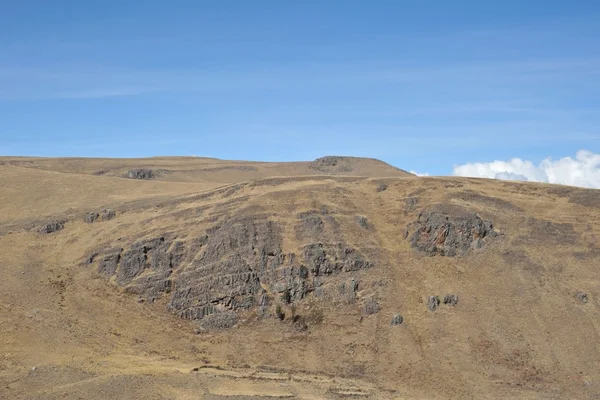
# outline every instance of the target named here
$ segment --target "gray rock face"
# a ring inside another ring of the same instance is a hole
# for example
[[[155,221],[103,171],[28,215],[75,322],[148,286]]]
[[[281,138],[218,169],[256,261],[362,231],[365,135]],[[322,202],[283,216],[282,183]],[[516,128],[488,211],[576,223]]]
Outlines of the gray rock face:
[[[346,282],[342,282],[339,287],[340,291],[340,294],[344,296],[350,304],[354,302],[356,298],[356,294],[358,290],[359,284],[359,282],[354,279],[350,280],[352,281]]]
[[[351,273],[374,266],[358,250],[348,247],[344,242],[308,244],[300,248],[299,254],[282,252],[282,229],[278,224],[263,217],[232,218],[208,230],[206,235],[196,238],[187,238],[185,242],[178,241],[174,235],[164,235],[156,238],[140,240],[126,249],[116,248],[96,257],[99,272],[109,277],[114,276],[117,284],[151,302],[162,295],[169,295],[168,307],[182,318],[194,320],[203,319],[210,315],[229,311],[237,313],[254,308],[260,316],[274,315],[273,310],[278,303],[294,304],[312,294],[325,293],[321,285],[333,275]],[[358,288],[358,282],[351,278],[348,289],[354,294]]]
[[[353,168],[348,165],[346,165],[349,158],[340,156],[324,156],[326,157],[319,158],[312,162],[310,166],[311,169],[322,172],[330,172],[334,169],[339,172],[351,172]]]
[[[458,296],[453,294],[449,294],[444,297],[443,302],[445,305],[456,306],[458,302]]]
[[[588,297],[586,293],[580,292],[578,293],[577,293],[576,297],[579,301],[583,303],[587,303],[588,301]]]
[[[216,312],[208,315],[204,318],[200,320],[198,324],[200,328],[209,331],[220,330],[230,328],[236,325],[238,321],[238,317],[236,313],[232,311],[225,311],[223,312]]]
[[[140,179],[147,180],[152,179],[155,177],[155,173],[152,169],[144,168],[135,168],[137,169],[132,169],[126,172],[125,177],[131,179]]]
[[[96,212],[90,212],[85,215],[84,220],[87,223],[92,223],[96,221],[99,217],[99,214]]]
[[[374,299],[368,299],[363,305],[363,313],[366,315],[371,315],[376,313],[380,311],[382,309],[381,308],[378,302]]]
[[[405,232],[405,237],[410,237],[411,246],[416,249],[429,255],[453,256],[464,255],[470,250],[484,247],[488,241],[497,236],[490,221],[485,221],[476,214],[460,207],[449,205],[437,205],[421,212],[417,220],[409,225]]]
[[[399,314],[395,314],[392,318],[390,325],[392,326],[396,326],[402,324],[403,322],[403,317]]]
[[[118,248],[107,251],[98,266],[98,272],[107,276],[108,277],[114,275],[117,270],[123,248]]]
[[[354,249],[341,244],[333,246],[327,246],[321,243],[309,245],[303,248],[303,259],[313,275],[318,276],[325,276],[341,272],[339,271],[351,272],[369,268],[373,265],[369,262],[364,260]]]
[[[48,234],[56,232],[61,230],[64,229],[64,222],[62,221],[54,221],[44,225],[39,229],[39,233],[46,234]]]
[[[427,306],[429,310],[433,312],[434,311],[438,309],[440,302],[440,298],[439,300],[438,296],[429,296],[428,300],[428,304]]]

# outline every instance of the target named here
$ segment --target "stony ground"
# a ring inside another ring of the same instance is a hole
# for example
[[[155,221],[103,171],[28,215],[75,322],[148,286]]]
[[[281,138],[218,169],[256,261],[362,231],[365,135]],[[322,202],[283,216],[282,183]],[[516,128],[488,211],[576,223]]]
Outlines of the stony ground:
[[[250,163],[190,158],[127,160],[46,159],[0,158],[0,398],[46,399],[81,398],[215,399],[320,398],[432,399],[463,398],[522,398],[529,399],[600,398],[600,278],[600,191],[555,186],[458,178],[419,178],[375,160],[328,157],[307,163]]]

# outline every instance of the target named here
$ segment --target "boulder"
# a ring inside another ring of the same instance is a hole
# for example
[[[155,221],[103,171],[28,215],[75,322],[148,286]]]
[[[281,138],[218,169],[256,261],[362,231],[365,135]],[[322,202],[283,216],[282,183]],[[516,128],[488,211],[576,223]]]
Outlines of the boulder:
[[[428,304],[427,306],[429,310],[433,312],[434,311],[439,307],[440,301],[439,297],[437,296],[429,296],[428,300]]]
[[[396,326],[402,324],[403,322],[403,317],[399,314],[395,314],[392,318],[390,325],[392,326]]]
[[[99,214],[96,212],[90,212],[85,215],[84,220],[87,223],[92,223],[96,221],[99,217]]]
[[[586,293],[580,292],[578,293],[577,293],[576,297],[579,301],[583,303],[587,303],[588,301],[588,297]]]
[[[445,305],[456,306],[458,302],[458,296],[453,294],[449,294],[444,297],[443,302]]]

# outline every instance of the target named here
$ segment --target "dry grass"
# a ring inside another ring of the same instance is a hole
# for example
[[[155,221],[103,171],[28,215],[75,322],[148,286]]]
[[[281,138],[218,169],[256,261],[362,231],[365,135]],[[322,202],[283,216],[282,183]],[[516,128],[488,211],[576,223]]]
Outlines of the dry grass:
[[[201,159],[100,160],[5,160],[0,169],[0,272],[0,398],[46,399],[71,398],[173,398],[177,399],[356,398],[404,399],[491,398],[555,399],[600,397],[600,294],[599,261],[600,215],[593,199],[600,192],[533,184],[452,178],[381,177],[381,165],[360,159],[360,177],[319,176],[260,180],[236,185],[229,184],[267,176],[309,175],[307,163],[273,165]],[[163,298],[153,304],[141,303],[81,263],[95,249],[130,245],[135,239],[171,232],[188,241],[220,222],[236,215],[261,215],[284,226],[284,249],[293,252],[307,242],[296,230],[299,212],[325,209],[337,219],[340,235],[351,246],[371,251],[377,267],[357,273],[361,286],[356,304],[340,304],[312,297],[298,304],[298,313],[322,320],[303,331],[274,318],[260,321],[250,315],[237,327],[223,332],[194,335],[193,324],[167,313]],[[415,252],[403,237],[404,228],[424,208],[437,202],[461,205],[492,221],[502,235],[483,249],[463,257],[429,257]],[[116,177],[129,168],[139,166],[185,170],[178,182],[129,180]],[[461,298],[457,307],[442,307],[433,314],[426,309],[427,295],[457,294]],[[81,218],[86,211],[110,206],[120,211],[115,219],[86,225]],[[65,230],[43,236],[30,229],[36,222],[67,217]],[[371,296],[378,296],[382,310],[376,314],[362,317],[358,304]],[[228,168],[198,173],[209,166],[255,166],[258,171]],[[402,313],[405,322],[396,328],[389,325],[392,315]],[[355,222],[358,215],[368,219],[368,231]],[[581,290],[590,298],[584,305],[574,297]],[[387,183],[388,190],[377,192],[377,185]],[[91,174],[100,169],[112,171],[100,176]]]

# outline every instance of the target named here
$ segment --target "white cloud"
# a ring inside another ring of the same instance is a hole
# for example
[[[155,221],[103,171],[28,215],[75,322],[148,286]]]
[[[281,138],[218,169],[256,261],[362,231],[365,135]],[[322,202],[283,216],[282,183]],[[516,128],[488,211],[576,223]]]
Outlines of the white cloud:
[[[508,161],[495,161],[487,163],[470,163],[453,167],[453,175],[463,176],[510,180],[516,180],[551,183],[592,188],[600,188],[600,154],[596,154],[586,150],[581,150],[576,154],[575,158],[565,157],[555,161],[550,158],[545,159],[537,165],[530,161],[514,158]]]
[[[417,176],[430,176],[429,173],[420,173],[416,171],[412,170],[409,171],[409,172]]]

